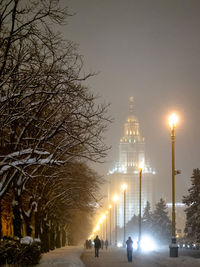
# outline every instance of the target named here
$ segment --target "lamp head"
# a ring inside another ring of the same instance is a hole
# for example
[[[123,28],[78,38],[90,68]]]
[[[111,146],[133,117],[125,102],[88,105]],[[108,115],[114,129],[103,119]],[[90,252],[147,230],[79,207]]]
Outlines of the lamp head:
[[[127,188],[127,184],[123,184],[122,187],[122,188],[124,192]]]
[[[113,200],[115,202],[119,201],[118,200],[118,195],[114,195]]]
[[[143,170],[144,166],[144,162],[143,161],[139,163],[139,169],[140,171]]]
[[[103,221],[106,217],[106,215],[104,213],[101,218],[102,218]]]
[[[169,118],[169,124],[171,129],[175,128],[178,121],[178,116],[174,113],[173,112]]]

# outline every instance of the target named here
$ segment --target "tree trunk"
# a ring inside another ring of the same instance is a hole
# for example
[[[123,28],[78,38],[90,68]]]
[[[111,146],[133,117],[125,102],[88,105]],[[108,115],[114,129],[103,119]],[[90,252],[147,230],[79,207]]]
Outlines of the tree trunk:
[[[26,234],[28,236],[32,236],[32,231],[31,220],[31,216],[29,217],[27,216],[23,216],[25,224]]]
[[[66,233],[64,229],[62,229],[62,246],[65,246],[66,244]]]
[[[13,222],[14,236],[16,236],[20,238],[22,237],[21,232],[22,225],[21,214],[20,210],[19,203],[16,201],[13,207],[13,217],[14,215]]]
[[[41,221],[39,217],[39,212],[35,212],[34,216],[35,218],[35,238],[40,238],[41,240]]]
[[[2,211],[1,202],[1,198],[0,201],[0,241],[2,237]]]
[[[51,224],[50,233],[50,249],[53,250],[55,249],[55,229],[53,221],[51,219],[50,226]]]
[[[57,225],[56,230],[56,248],[61,248],[61,233],[59,225]]]
[[[50,247],[49,242],[49,226],[48,226],[46,221],[43,221],[43,225],[42,229],[43,229],[41,236],[42,252],[49,252]]]

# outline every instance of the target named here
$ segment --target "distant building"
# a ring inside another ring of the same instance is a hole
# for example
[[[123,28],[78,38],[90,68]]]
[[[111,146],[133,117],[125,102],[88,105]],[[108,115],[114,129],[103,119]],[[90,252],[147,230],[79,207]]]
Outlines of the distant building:
[[[155,172],[150,165],[145,155],[145,140],[142,136],[140,132],[140,127],[138,119],[135,115],[134,110],[134,98],[130,96],[129,103],[129,114],[124,125],[124,136],[120,139],[119,148],[119,161],[116,165],[113,170],[110,171],[108,176],[109,180],[109,201],[111,201],[112,196],[116,193],[119,195],[120,199],[117,210],[117,225],[122,227],[124,222],[123,219],[124,210],[123,193],[121,187],[123,183],[127,183],[126,213],[126,222],[130,221],[133,215],[138,215],[139,211],[139,165],[142,161],[144,165],[142,176],[142,214],[148,200],[153,208],[154,203],[153,194],[153,181]]]

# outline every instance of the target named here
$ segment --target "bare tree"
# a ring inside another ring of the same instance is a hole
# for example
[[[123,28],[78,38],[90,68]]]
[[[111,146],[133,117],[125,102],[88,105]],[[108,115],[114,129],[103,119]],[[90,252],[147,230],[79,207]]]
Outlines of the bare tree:
[[[64,23],[68,14],[66,9],[60,8],[58,0],[48,0],[42,1],[36,0],[27,2],[18,0],[3,1],[0,4],[0,130],[0,201],[12,186],[15,198],[13,211],[16,218],[20,218],[20,209],[21,197],[26,184],[31,179],[39,177],[49,169],[55,171],[55,166],[59,166],[80,157],[100,162],[105,156],[108,148],[104,143],[103,134],[110,119],[106,114],[108,106],[104,104],[96,105],[96,97],[81,83],[92,74],[83,75],[83,61],[72,42],[64,42],[59,34],[55,34],[50,27],[50,23]]]

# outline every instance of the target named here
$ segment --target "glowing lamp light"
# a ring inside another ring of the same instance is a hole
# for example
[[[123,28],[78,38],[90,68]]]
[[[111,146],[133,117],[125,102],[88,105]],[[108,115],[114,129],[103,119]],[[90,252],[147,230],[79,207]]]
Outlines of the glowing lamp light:
[[[140,162],[139,165],[139,170],[142,170],[144,167],[144,162]]]
[[[171,129],[175,128],[178,121],[178,117],[174,112],[169,118],[169,124]]]
[[[116,195],[114,195],[113,200],[115,202],[119,201],[118,200],[118,196]]]
[[[103,221],[101,217],[99,220],[99,223],[102,223]]]
[[[112,207],[111,203],[109,206],[109,209],[113,208]]]
[[[102,218],[103,221],[106,217],[106,215],[104,213],[101,218]]]
[[[122,188],[124,192],[127,188],[127,184],[123,184],[122,187]]]
[[[141,248],[143,252],[147,252],[152,251],[156,249],[156,245],[153,239],[149,236],[143,236],[141,240]]]
[[[146,253],[152,251],[156,250],[157,248],[156,244],[152,237],[147,235],[143,236],[142,236],[141,240],[140,245],[142,252]],[[138,249],[138,238],[137,238],[133,240],[133,249],[136,250]]]
[[[108,214],[108,211],[106,209],[105,213]]]
[[[118,242],[117,245],[117,247],[122,247],[122,243]]]

